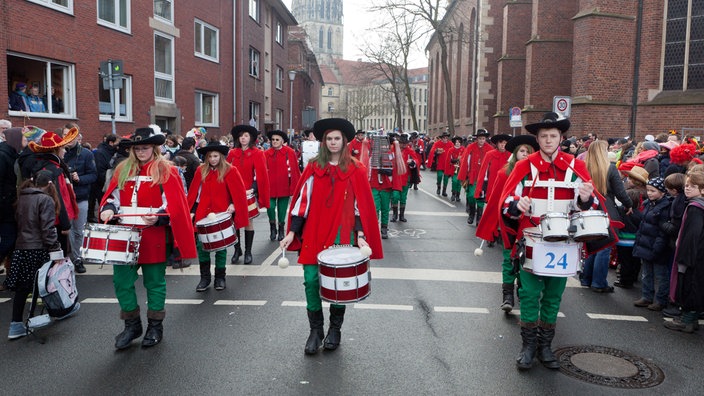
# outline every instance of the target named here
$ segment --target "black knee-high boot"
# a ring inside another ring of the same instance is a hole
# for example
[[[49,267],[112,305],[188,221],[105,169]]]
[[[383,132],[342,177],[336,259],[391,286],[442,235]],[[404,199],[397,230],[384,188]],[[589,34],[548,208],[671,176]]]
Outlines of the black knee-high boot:
[[[146,332],[144,337],[142,341],[142,347],[151,347],[156,345],[162,341],[163,335],[163,325],[162,323],[165,316],[165,311],[156,311],[148,310],[147,314],[148,324]]]
[[[244,260],[244,264],[251,264],[252,262],[252,255],[251,250],[255,231],[253,230],[245,230],[245,245]]]
[[[226,287],[226,268],[215,268],[214,286],[215,290],[224,290]]]
[[[392,222],[396,222],[398,219],[398,206],[396,205],[392,205],[391,210],[392,208],[392,216],[390,220]]]
[[[407,220],[405,217],[405,211],[406,205],[400,205],[399,214],[399,221],[403,222],[407,222]]]
[[[140,316],[140,310],[139,307],[135,310],[129,312],[121,311],[120,318],[125,321],[125,327],[123,331],[115,337],[115,349],[125,349],[130,345],[131,341],[141,336],[143,332],[143,329]]]
[[[560,364],[556,357],[551,349],[551,344],[555,334],[555,324],[550,324],[539,322],[537,330],[538,346],[538,358],[546,368],[555,370],[560,368]]]
[[[200,273],[201,277],[196,289],[197,292],[202,292],[206,290],[209,286],[212,278],[210,268],[211,264],[209,260],[206,262],[200,262]]]
[[[271,241],[275,241],[277,238],[277,233],[276,222],[274,221],[270,221],[270,239]]]
[[[241,242],[240,236],[241,236],[239,228],[238,230],[237,228],[235,232],[237,237],[237,242],[235,245],[235,250],[233,256],[231,260],[231,264],[236,264],[240,261],[239,260],[242,255]]]
[[[330,324],[327,335],[324,340],[324,348],[327,350],[335,350],[339,346],[341,338],[341,326],[344,320],[345,308],[343,305],[342,308],[338,308],[331,306],[330,309]]]
[[[286,233],[285,222],[282,222],[278,223],[278,235],[277,240],[280,241],[286,236]]]
[[[310,355],[317,353],[323,342],[324,334],[324,318],[322,310],[314,311],[307,310],[310,327],[310,333],[305,345],[305,354]]]
[[[530,323],[521,323],[522,348],[516,362],[518,370],[526,370],[532,367],[537,350],[537,326],[535,322]]]

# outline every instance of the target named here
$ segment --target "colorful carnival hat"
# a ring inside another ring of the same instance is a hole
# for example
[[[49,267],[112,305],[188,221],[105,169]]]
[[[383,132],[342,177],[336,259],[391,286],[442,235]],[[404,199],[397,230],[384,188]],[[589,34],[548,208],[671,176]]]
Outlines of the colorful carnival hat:
[[[161,132],[160,127],[157,132],[153,127],[149,127],[141,128],[136,129],[135,131],[128,140],[123,140],[119,143],[125,147],[129,147],[137,145],[155,145],[159,146],[164,144],[166,139],[165,135]]]
[[[532,134],[536,135],[540,129],[545,129],[556,128],[563,133],[567,131],[570,127],[570,123],[569,119],[560,114],[553,112],[546,112],[540,122],[526,125],[525,129]]]
[[[70,129],[66,136],[62,138],[57,134],[53,132],[47,132],[41,135],[40,144],[33,141],[29,142],[29,148],[36,153],[43,153],[50,152],[67,145],[73,142],[78,137],[79,133],[78,129],[74,127]]]
[[[287,145],[289,143],[289,139],[287,134],[284,132],[280,130],[272,130],[267,133],[267,137],[268,137],[270,141],[271,139],[273,136],[274,135],[279,135]]]
[[[198,154],[204,157],[209,153],[207,152],[216,151],[220,152],[223,156],[227,156],[229,151],[229,147],[221,144],[218,140],[212,140],[205,146],[197,149]]]
[[[39,143],[40,140],[43,134],[47,133],[44,129],[38,128],[39,127],[28,125],[30,126],[27,126],[23,127],[22,131],[23,135],[27,138],[28,142],[35,141],[33,142]]]
[[[314,135],[318,141],[322,141],[325,132],[332,130],[340,130],[348,142],[352,140],[356,133],[353,125],[348,120],[341,118],[327,118],[316,121],[313,126],[313,131]]]

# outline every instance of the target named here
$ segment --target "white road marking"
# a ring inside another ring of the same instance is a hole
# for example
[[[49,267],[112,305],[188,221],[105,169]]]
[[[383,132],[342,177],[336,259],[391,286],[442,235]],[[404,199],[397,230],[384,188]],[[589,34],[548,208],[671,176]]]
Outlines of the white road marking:
[[[165,301],[166,304],[173,305],[197,305],[201,304],[205,301],[201,299],[168,299],[168,297]]]
[[[308,304],[304,301],[283,301],[280,306],[299,307],[306,307]],[[323,308],[327,308],[331,305],[327,302],[322,302]]]
[[[213,303],[213,305],[220,305],[241,306],[263,306],[268,302],[265,300],[218,300]]]
[[[520,314],[520,310],[517,310],[515,309],[511,311],[511,315],[512,314],[519,316]],[[558,317],[564,318],[566,317],[563,312],[558,312],[557,318]]]
[[[454,208],[458,207],[457,206],[439,197],[432,193],[427,191],[422,188],[419,188],[419,190],[432,198],[450,207]]]
[[[406,211],[405,214],[412,215],[423,216],[446,217],[467,217],[468,215],[463,212],[438,212],[416,211]]]
[[[444,307],[440,306],[438,307],[434,307],[434,311],[439,312],[462,313],[472,313],[489,314],[489,309],[484,308],[466,307]]]
[[[587,316],[592,319],[613,320],[627,321],[642,322],[646,322],[649,320],[644,317],[640,316],[621,315],[605,314],[590,313],[586,313]]]
[[[354,308],[364,309],[377,310],[391,310],[412,311],[414,306],[408,305],[403,305],[381,304],[373,304],[355,303]]]
[[[0,298],[0,303],[2,303],[7,302],[11,300],[10,298]]]
[[[118,300],[115,298],[86,298],[80,301],[83,304],[89,304],[93,303],[102,304],[117,304]]]

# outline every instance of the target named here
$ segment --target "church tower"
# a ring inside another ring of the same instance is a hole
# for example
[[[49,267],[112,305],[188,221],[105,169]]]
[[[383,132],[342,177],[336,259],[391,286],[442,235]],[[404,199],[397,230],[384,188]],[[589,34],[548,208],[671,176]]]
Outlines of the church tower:
[[[333,60],[343,58],[343,0],[293,0],[292,5],[292,13],[310,38],[312,43],[313,49],[319,63],[324,64],[331,65]]]

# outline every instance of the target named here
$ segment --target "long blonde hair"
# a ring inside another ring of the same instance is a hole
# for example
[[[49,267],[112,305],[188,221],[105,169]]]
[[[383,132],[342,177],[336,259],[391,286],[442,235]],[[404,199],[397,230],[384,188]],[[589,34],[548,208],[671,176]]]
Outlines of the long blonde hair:
[[[217,151],[213,150],[206,153],[205,156],[204,163],[199,166],[201,174],[201,180],[204,181],[210,171],[210,166],[207,158],[211,153],[215,152],[219,155],[220,159],[217,166],[213,169],[218,173],[217,181],[221,182],[224,180],[225,176],[232,166],[226,160],[225,156],[221,153]]]
[[[153,145],[152,159],[149,168],[149,174],[152,178],[152,186],[164,184],[170,178],[170,168],[172,167],[171,163],[162,156],[160,147],[156,145]],[[133,150],[130,148],[128,157],[117,166],[115,172],[118,176],[118,187],[122,189],[128,179],[137,175],[139,171],[139,162]]]
[[[607,195],[607,177],[610,164],[607,154],[608,142],[601,140],[597,140],[590,144],[587,152],[586,161],[587,169],[592,180],[592,183],[597,191],[603,195]]]

